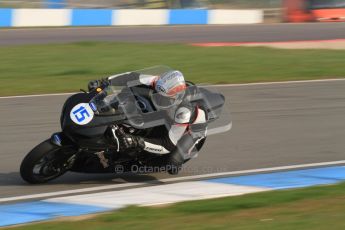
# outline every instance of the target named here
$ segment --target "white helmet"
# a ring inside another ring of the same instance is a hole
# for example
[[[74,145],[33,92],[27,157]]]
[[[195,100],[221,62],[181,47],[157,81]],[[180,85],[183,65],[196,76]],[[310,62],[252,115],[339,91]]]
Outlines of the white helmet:
[[[162,95],[168,97],[175,97],[175,95],[179,93],[184,91],[186,88],[186,86],[183,74],[179,71],[170,71],[165,73],[157,80],[157,81],[155,85],[155,90]]]
[[[155,84],[155,89],[157,93],[154,96],[153,101],[155,105],[156,106],[166,108],[179,103],[182,101],[186,89],[186,85],[183,74],[179,71],[169,71],[160,76],[160,77]]]

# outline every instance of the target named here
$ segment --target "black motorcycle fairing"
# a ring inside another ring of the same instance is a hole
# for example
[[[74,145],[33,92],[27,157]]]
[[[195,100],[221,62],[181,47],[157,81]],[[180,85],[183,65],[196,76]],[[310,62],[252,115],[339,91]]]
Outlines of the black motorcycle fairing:
[[[110,123],[116,123],[126,118],[122,115],[108,116],[102,116],[102,117],[95,115],[90,123],[82,126],[74,123],[70,117],[70,112],[73,108],[75,106],[80,103],[87,103],[97,94],[93,92],[89,93],[80,93],[73,95],[67,99],[63,107],[61,118],[61,126],[63,133],[64,133],[75,141],[79,139],[78,137],[89,139],[87,138],[94,138],[101,137],[105,132],[108,127]]]
[[[113,155],[111,152],[107,151],[84,151],[79,153],[70,171],[84,173],[114,173],[114,166]]]

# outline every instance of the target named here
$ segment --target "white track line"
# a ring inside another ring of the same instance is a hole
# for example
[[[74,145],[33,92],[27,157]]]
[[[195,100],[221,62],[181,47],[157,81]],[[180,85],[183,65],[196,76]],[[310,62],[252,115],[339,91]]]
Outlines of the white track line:
[[[345,78],[336,78],[332,79],[328,79],[310,80],[302,80],[290,81],[270,82],[249,83],[230,84],[208,85],[205,86],[220,87],[232,87],[251,86],[265,85],[286,84],[293,84],[310,83],[329,82],[345,81]],[[0,97],[0,99],[7,99],[24,98],[37,97],[56,96],[62,96],[75,94],[76,92],[72,93],[63,93],[45,94],[29,95],[9,96]]]
[[[160,182],[167,183],[183,181],[188,180],[197,180],[218,177],[239,175],[242,174],[248,174],[269,172],[280,171],[284,170],[297,169],[308,168],[312,167],[329,166],[336,165],[345,164],[345,160],[339,161],[325,162],[305,164],[284,166],[274,167],[255,169],[226,172],[197,175],[171,178],[154,181],[155,180],[138,183],[127,183],[111,185],[100,186],[88,188],[69,190],[62,191],[37,194],[20,196],[4,198],[0,198],[0,202],[6,202],[22,200],[34,199],[51,197],[65,195],[80,193],[95,192],[106,190],[124,188],[131,188],[137,186],[144,186],[154,182]]]
[[[345,81],[345,78],[335,78],[333,79],[327,79],[309,80],[303,80],[287,81],[269,82],[248,83],[232,84],[225,84],[213,85],[216,87],[233,87],[246,86],[250,86],[267,85],[271,85],[282,84],[280,85],[289,84],[294,84],[311,83],[315,83],[330,82]]]
[[[23,98],[40,97],[54,96],[58,96],[71,95],[77,93],[75,92],[73,93],[62,93],[48,94],[44,94],[30,95],[26,95],[12,96],[8,96],[0,97],[0,99],[6,99]]]

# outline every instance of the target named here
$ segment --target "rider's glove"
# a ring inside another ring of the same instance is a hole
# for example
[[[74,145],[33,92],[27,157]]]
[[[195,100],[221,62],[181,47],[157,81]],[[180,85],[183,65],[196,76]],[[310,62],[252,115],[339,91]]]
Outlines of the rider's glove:
[[[137,136],[129,135],[128,134],[120,138],[120,144],[125,150],[128,149],[132,149],[138,151],[143,150],[145,146],[145,144],[142,138]],[[120,147],[121,150],[121,146]]]
[[[120,151],[132,150],[133,151],[141,151],[145,148],[145,144],[143,139],[141,137],[132,135],[126,133],[120,128],[116,130],[116,132],[119,142],[119,147]]]

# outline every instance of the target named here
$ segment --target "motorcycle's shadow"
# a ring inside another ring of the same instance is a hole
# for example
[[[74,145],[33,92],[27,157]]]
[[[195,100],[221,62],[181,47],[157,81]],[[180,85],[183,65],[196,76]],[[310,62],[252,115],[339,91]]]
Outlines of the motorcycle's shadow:
[[[44,185],[79,185],[77,184],[84,185],[90,184],[95,185],[104,185],[126,183],[139,183],[156,184],[160,184],[159,180],[154,176],[146,174],[136,174],[132,173],[116,174],[87,174],[69,172],[59,178],[43,184]],[[0,187],[11,186],[21,186],[25,185],[29,186],[31,185],[22,180],[19,172],[11,172],[7,173],[0,173]]]

